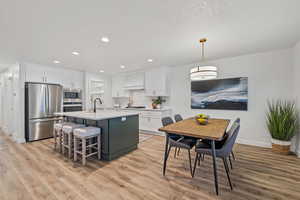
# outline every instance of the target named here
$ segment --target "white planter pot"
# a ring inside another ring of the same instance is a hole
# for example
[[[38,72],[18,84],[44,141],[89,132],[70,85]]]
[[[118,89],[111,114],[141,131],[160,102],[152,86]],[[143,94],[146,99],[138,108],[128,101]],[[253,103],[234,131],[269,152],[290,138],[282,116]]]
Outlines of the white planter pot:
[[[283,141],[275,139],[272,138],[271,141],[274,145],[275,144],[283,146],[290,146],[291,145],[291,141]]]
[[[288,155],[290,151],[290,149],[291,141],[283,141],[271,138],[273,139],[271,139],[272,143],[272,151],[278,153]]]

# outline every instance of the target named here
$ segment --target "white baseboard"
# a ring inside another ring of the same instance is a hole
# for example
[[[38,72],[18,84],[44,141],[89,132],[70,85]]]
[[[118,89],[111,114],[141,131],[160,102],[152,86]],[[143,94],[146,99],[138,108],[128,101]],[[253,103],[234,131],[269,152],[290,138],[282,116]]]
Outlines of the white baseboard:
[[[18,138],[14,140],[18,143],[26,143],[26,142],[25,138]]]
[[[6,135],[10,137],[11,139],[12,140],[17,143],[26,143],[26,142],[25,138],[14,138],[13,135],[18,135],[15,133],[16,134],[10,133],[9,134],[7,127],[0,127],[0,128],[4,133]]]
[[[1,129],[4,133],[4,134],[9,135],[8,131],[8,127],[4,126],[2,126]]]
[[[256,146],[262,147],[271,148],[271,142],[264,142],[251,140],[247,139],[239,138],[237,139],[237,143],[242,144]]]
[[[237,143],[242,144],[254,146],[264,147],[267,148],[271,148],[272,146],[271,141],[270,143],[266,142],[255,141],[246,139],[237,139]],[[297,151],[295,151],[295,153],[299,159],[300,157],[300,149]],[[292,151],[294,152],[293,149]]]
[[[166,135],[162,132],[157,132],[153,131],[145,130],[140,129],[139,131],[142,133],[156,135],[160,136],[164,136]]]

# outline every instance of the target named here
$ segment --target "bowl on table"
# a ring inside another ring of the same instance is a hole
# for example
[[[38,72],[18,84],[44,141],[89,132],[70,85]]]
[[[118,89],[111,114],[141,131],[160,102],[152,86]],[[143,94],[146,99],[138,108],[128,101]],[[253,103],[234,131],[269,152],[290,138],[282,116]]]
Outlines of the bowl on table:
[[[200,125],[204,125],[208,124],[209,116],[203,114],[199,114],[195,116],[195,119]]]

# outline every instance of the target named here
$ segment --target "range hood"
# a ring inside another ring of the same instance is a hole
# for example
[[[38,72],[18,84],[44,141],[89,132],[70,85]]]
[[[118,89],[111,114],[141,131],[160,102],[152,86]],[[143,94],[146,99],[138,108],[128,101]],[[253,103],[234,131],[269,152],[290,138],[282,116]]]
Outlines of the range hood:
[[[144,78],[144,73],[142,72],[135,72],[137,73],[132,73],[127,75],[126,77],[125,84],[123,88],[127,90],[143,90],[144,88],[144,84],[145,86],[144,81],[145,83]]]

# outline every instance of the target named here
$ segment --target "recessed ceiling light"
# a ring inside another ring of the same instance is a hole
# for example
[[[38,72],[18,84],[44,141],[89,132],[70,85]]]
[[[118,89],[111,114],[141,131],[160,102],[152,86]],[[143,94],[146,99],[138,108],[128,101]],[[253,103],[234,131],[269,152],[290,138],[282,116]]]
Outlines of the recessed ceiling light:
[[[98,72],[103,73],[104,73],[104,70],[101,70]]]
[[[75,51],[71,53],[74,55],[79,55],[80,53]]]
[[[53,63],[57,64],[62,63],[60,61],[56,60],[54,60]]]
[[[101,40],[102,42],[107,43],[110,41],[108,37],[102,37]]]
[[[153,59],[147,59],[147,62],[153,62]]]
[[[126,67],[123,65],[121,65],[120,68],[123,69]]]

